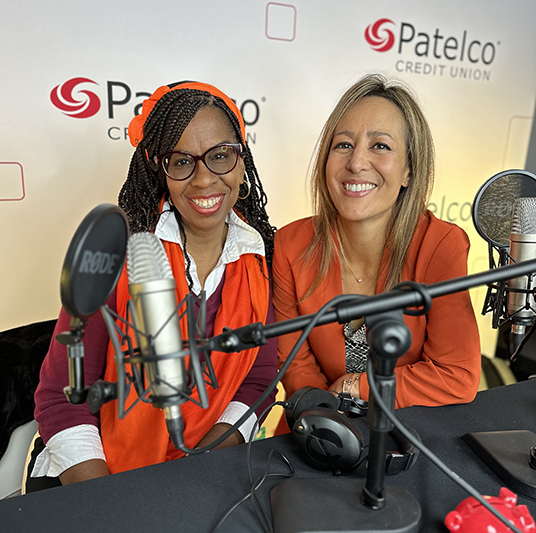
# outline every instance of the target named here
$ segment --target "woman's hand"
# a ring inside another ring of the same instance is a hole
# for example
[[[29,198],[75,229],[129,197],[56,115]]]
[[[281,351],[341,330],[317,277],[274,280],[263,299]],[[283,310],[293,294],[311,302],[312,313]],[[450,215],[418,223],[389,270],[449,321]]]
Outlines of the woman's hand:
[[[329,390],[334,391],[338,393],[349,393],[351,397],[358,399],[360,398],[359,385],[359,381],[363,373],[347,373],[342,376],[335,381],[331,386]]]

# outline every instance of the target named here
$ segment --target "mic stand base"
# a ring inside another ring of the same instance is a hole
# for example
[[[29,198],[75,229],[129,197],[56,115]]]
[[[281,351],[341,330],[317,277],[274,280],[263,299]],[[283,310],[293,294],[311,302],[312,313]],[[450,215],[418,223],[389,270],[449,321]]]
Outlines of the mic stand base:
[[[525,430],[500,431],[471,433],[464,434],[462,438],[483,462],[504,482],[515,492],[536,501],[536,470],[530,466],[529,461],[532,447],[536,447],[536,436],[533,432]]]
[[[381,509],[373,510],[361,504],[361,497],[365,480],[352,477],[328,477],[307,479],[288,479],[273,488],[271,492],[271,506],[275,533],[340,532],[350,533],[357,532],[380,533],[415,533],[419,531],[421,512],[419,504],[410,493],[396,486],[386,485],[383,491],[386,505]]]

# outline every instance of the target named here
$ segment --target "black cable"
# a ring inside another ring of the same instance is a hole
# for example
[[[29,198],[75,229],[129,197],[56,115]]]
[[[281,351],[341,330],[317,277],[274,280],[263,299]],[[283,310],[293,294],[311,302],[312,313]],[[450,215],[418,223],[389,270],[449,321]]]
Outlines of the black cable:
[[[249,493],[238,502],[232,506],[211,531],[211,533],[216,533],[217,531],[226,519],[228,518],[230,514],[250,497]]]
[[[247,444],[246,453],[246,463],[250,484],[253,484],[253,476],[251,468],[251,452],[252,444],[259,429],[259,420],[271,409],[275,406],[281,406],[285,408],[289,405],[289,401],[276,401],[269,405],[261,414],[258,418],[253,427],[250,433],[249,439]]]
[[[523,533],[487,501],[480,493],[454,472],[444,463],[430,450],[409,431],[405,427],[389,409],[381,397],[376,384],[374,373],[372,366],[372,362],[369,357],[367,368],[367,377],[370,389],[379,407],[385,414],[392,424],[417,448],[437,467],[464,490],[472,496],[498,519],[509,528],[516,533]]]
[[[357,471],[361,466],[364,462],[368,460],[368,450],[367,453],[357,464],[357,465],[354,470]],[[367,444],[362,446],[362,453],[369,448],[369,445]]]
[[[258,430],[259,422],[267,411],[277,405],[285,406],[289,403],[285,401],[278,401],[269,405],[261,414],[255,423],[250,434],[246,452],[246,460],[251,487],[249,493],[231,507],[215,526],[211,533],[215,533],[234,510],[251,497],[253,506],[255,513],[265,532],[270,533],[273,531],[271,521],[266,515],[259,503],[255,492],[263,484],[267,477],[273,477],[277,476],[286,477],[292,477],[295,471],[290,462],[285,456],[276,450],[272,450],[268,457],[268,465],[263,475],[256,480],[253,480],[251,465],[251,445]],[[277,454],[285,463],[288,466],[290,473],[271,473],[269,472],[274,454]]]
[[[263,528],[266,533],[273,533],[273,529],[270,516],[268,517],[259,502],[255,491],[260,487],[267,477],[280,477],[289,478],[294,476],[295,471],[292,465],[283,454],[276,450],[271,450],[268,459],[268,465],[264,474],[254,482],[250,489],[250,494],[253,506]],[[289,468],[289,473],[276,473],[278,472],[270,473],[269,471],[272,461],[274,455],[279,456]]]
[[[295,472],[293,467],[288,459],[284,455],[279,452],[275,452],[283,459],[289,468],[291,474],[268,474],[269,468],[266,470],[266,474],[260,478],[261,480],[257,486],[253,480],[253,476],[251,466],[251,453],[252,443],[257,432],[258,421],[256,422],[249,439],[246,454],[246,462],[251,485],[250,492],[253,506],[259,522],[263,525],[265,532],[270,533],[273,531],[270,518],[268,518],[260,503],[257,498],[256,491],[264,481],[268,475],[280,475],[283,477],[292,477]],[[280,405],[284,407],[288,406],[290,402],[284,401],[273,402],[269,409],[276,405]],[[267,411],[268,407],[259,418],[260,420]],[[270,465],[271,455],[274,451],[273,450],[269,456],[269,463]]]

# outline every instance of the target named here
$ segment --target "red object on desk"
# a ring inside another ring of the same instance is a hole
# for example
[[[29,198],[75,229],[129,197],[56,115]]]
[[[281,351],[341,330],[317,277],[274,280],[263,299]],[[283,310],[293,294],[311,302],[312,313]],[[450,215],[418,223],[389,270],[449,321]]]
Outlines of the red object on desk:
[[[484,507],[472,496],[462,501],[453,511],[449,512],[445,518],[445,524],[450,532],[463,533],[511,533],[510,529]],[[499,497],[485,496],[486,500],[494,506],[503,516],[509,520],[522,531],[526,533],[536,532],[536,524],[528,509],[525,505],[516,505],[518,496],[503,486],[499,493]]]

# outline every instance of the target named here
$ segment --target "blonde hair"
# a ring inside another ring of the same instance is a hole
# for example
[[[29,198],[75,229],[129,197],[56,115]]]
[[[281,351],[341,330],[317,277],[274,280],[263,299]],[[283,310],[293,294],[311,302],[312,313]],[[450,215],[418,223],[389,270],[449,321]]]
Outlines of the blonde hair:
[[[400,281],[409,245],[420,217],[426,211],[434,180],[434,149],[432,135],[427,121],[417,99],[408,87],[377,74],[372,74],[364,77],[346,91],[335,107],[323,128],[315,149],[311,177],[313,203],[315,215],[314,220],[314,237],[303,255],[305,265],[319,253],[320,265],[313,283],[303,299],[313,293],[327,274],[330,265],[337,253],[338,245],[336,238],[338,213],[332,201],[327,187],[325,169],[335,129],[342,118],[351,108],[364,98],[372,96],[381,97],[395,104],[403,114],[406,130],[405,138],[406,146],[406,155],[410,179],[407,187],[401,189],[393,210],[388,239],[386,245],[389,259],[387,281],[385,290],[389,290]]]

